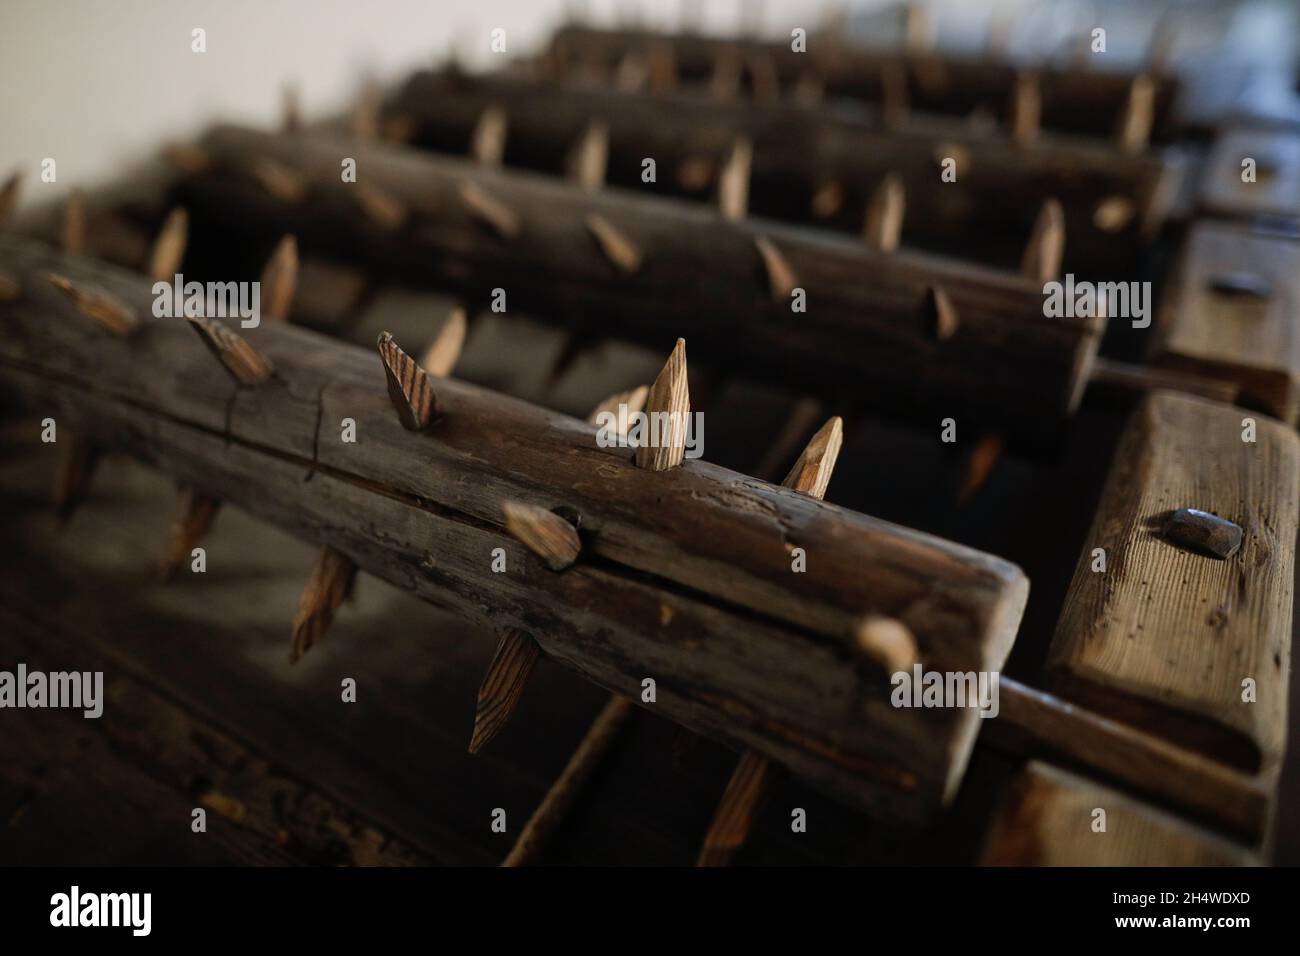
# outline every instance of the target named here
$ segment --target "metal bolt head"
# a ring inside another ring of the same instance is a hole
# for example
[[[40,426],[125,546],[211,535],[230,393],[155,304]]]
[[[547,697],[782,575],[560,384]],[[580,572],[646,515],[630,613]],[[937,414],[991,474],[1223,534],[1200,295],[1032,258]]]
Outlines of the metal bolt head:
[[[1190,508],[1182,508],[1172,512],[1167,518],[1164,530],[1164,537],[1171,542],[1188,549],[1217,559],[1227,559],[1236,553],[1242,544],[1244,533],[1241,526],[1231,521],[1210,513]]]

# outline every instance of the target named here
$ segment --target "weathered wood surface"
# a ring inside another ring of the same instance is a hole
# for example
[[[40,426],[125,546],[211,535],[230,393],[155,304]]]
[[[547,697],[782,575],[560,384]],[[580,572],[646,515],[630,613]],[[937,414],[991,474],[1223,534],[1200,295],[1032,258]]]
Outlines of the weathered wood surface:
[[[1033,761],[1012,781],[987,833],[982,864],[1000,866],[1234,866],[1258,864],[1259,860],[1246,849],[1201,830],[1157,808],[1050,765]],[[1103,832],[1094,829],[1098,809],[1105,811]]]
[[[1216,139],[1201,176],[1199,198],[1201,209],[1213,215],[1241,218],[1269,216],[1300,218],[1300,133],[1248,128],[1225,129]],[[1247,161],[1253,161],[1253,171],[1246,168]]]
[[[877,104],[883,98],[883,76],[887,70],[901,68],[906,81],[906,99],[917,110],[965,117],[981,107],[999,116],[1007,111],[1018,75],[1025,71],[1012,63],[949,53],[879,50],[847,45],[831,34],[809,36],[806,54],[793,52],[789,41],[736,40],[685,34],[659,34],[648,31],[567,26],[556,32],[547,55],[547,68],[562,75],[581,68],[609,74],[627,54],[647,55],[656,50],[670,50],[675,75],[685,81],[703,81],[712,76],[718,56],[738,56],[743,65],[770,63],[781,85],[790,89],[806,74],[816,78],[827,97],[863,99]],[[1041,111],[1043,126],[1097,136],[1113,136],[1136,73],[1046,66],[1036,69],[1041,89]],[[1154,83],[1153,112],[1157,130],[1168,119],[1177,93],[1177,80],[1171,74],[1150,74]]]
[[[1233,224],[1201,221],[1188,234],[1180,260],[1163,296],[1158,336],[1152,349],[1152,361],[1169,367],[1235,383],[1239,386],[1239,401],[1293,425],[1300,421],[1300,330],[1294,322],[1300,311],[1300,243],[1264,234]]]
[[[1028,588],[1021,571],[1004,561],[829,505],[694,460],[663,474],[635,469],[624,450],[597,448],[592,427],[452,380],[438,382],[442,415],[428,436],[404,432],[391,407],[376,356],[271,322],[246,335],[277,369],[261,387],[237,387],[181,320],[152,320],[149,287],[137,278],[8,239],[0,247],[1,267],[19,276],[24,296],[2,306],[4,378],[26,396],[54,404],[82,434],[143,456],[187,483],[351,558],[360,567],[481,624],[528,629],[546,652],[614,692],[634,696],[646,675],[659,677],[658,708],[689,727],[768,755],[839,797],[906,820],[920,817],[952,798],[979,721],[974,712],[892,708],[883,674],[874,682],[851,663],[851,626],[863,613],[884,613],[907,623],[930,667],[980,671],[999,668],[1012,642]],[[585,556],[563,574],[548,571],[502,530],[501,502],[506,498],[579,515]],[[51,269],[109,293],[141,315],[141,329],[129,338],[109,337],[45,279]],[[790,548],[805,547],[817,573],[791,574]],[[357,445],[337,440],[344,416],[356,421]],[[510,574],[488,570],[495,547],[506,550]]]
[[[727,366],[822,390],[848,385],[881,406],[912,415],[941,413],[996,420],[1012,431],[1035,435],[1054,429],[1079,401],[1105,318],[1044,318],[1041,284],[1021,276],[918,254],[880,254],[846,238],[765,221],[730,222],[689,203],[611,193],[590,194],[537,176],[480,169],[464,162],[327,138],[279,136],[223,127],[202,140],[212,168],[179,181],[173,198],[188,208],[197,226],[228,229],[235,235],[293,233],[303,248],[339,255],[401,280],[439,286],[466,296],[470,313],[489,303],[494,288],[506,289],[509,310],[565,323],[587,331],[634,339],[662,349],[679,335],[688,336],[694,354],[726,361]],[[774,301],[757,241],[763,236],[781,253],[807,295],[807,313],[792,313],[790,298]],[[642,251],[642,266],[630,275],[608,262],[586,223],[595,212]],[[405,227],[387,230],[367,220],[354,198],[362,181],[383,191],[409,209]],[[959,318],[955,334],[937,341],[924,306],[930,289],[942,289]],[[302,185],[301,196],[276,198],[248,170],[269,161]],[[356,157],[361,182],[343,185],[338,178],[342,157]],[[465,187],[474,186],[475,201],[466,203]]]
[[[749,209],[757,216],[861,232],[867,201],[885,175],[900,176],[907,199],[902,241],[983,261],[1017,261],[1042,203],[1053,197],[1062,203],[1067,227],[1067,268],[1127,267],[1136,250],[1159,229],[1176,186],[1178,167],[1156,156],[1122,153],[1087,142],[1038,141],[1026,148],[1013,145],[1005,137],[944,124],[917,122],[890,132],[860,116],[781,104],[729,103],[693,96],[618,93],[614,90],[535,81],[507,74],[472,75],[446,71],[416,73],[387,107],[393,122],[400,122],[413,145],[464,153],[481,117],[496,110],[505,116],[505,164],[557,173],[591,123],[602,124],[608,136],[608,183],[703,200],[711,196],[719,166],[738,136],[754,144]],[[648,156],[657,162],[656,184],[642,183],[642,162]],[[954,160],[955,182],[941,180],[944,159]]]
[[[1057,628],[1047,662],[1048,683],[1063,695],[1251,773],[1271,774],[1281,760],[1285,739],[1300,460],[1300,438],[1283,424],[1257,415],[1257,441],[1243,442],[1243,412],[1239,409],[1172,393],[1154,393],[1136,411],[1123,436]],[[1243,527],[1245,540],[1236,554],[1223,560],[1180,548],[1161,533],[1170,511],[1188,507],[1219,515]],[[1093,548],[1105,548],[1106,571],[1093,572]],[[1255,701],[1243,701],[1245,680],[1253,681]]]

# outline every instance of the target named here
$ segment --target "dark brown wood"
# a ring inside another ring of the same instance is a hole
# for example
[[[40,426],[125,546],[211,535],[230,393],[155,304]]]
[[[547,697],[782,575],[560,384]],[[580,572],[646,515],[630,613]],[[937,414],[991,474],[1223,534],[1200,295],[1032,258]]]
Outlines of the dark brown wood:
[[[0,307],[0,366],[7,384],[105,441],[154,462],[182,481],[346,556],[357,566],[480,624],[528,629],[545,652],[617,694],[640,695],[644,678],[657,678],[656,709],[693,729],[771,757],[833,795],[895,819],[919,820],[945,804],[957,790],[979,721],[974,711],[892,707],[884,675],[865,674],[850,658],[851,627],[864,612],[896,616],[914,633],[927,666],[949,670],[999,669],[1011,644],[1028,589],[1021,571],[1005,561],[879,521],[693,459],[664,473],[635,468],[626,449],[597,447],[593,427],[447,378],[438,384],[446,409],[429,436],[403,430],[387,394],[376,355],[276,322],[245,331],[250,344],[276,365],[276,378],[254,387],[235,382],[180,321],[152,318],[146,280],[90,262],[65,258],[29,241],[0,239],[0,267],[19,273],[30,295]],[[505,532],[500,507],[505,499],[565,510],[580,518],[585,557],[563,573],[548,570]],[[68,298],[34,279],[56,266],[87,287],[106,289],[149,316],[130,338],[117,338],[82,320]],[[792,574],[790,549],[798,546],[817,564],[818,574]],[[339,442],[339,422],[353,418],[359,442]],[[504,549],[509,573],[491,572],[493,549]]]
[[[203,147],[212,160],[209,172],[181,179],[176,190],[195,218],[238,235],[293,232],[301,245],[365,262],[372,270],[462,293],[474,309],[504,288],[510,309],[664,347],[689,328],[692,353],[820,389],[847,383],[881,406],[917,416],[961,410],[966,417],[997,419],[1018,434],[1040,434],[1052,430],[1077,406],[1105,319],[1044,317],[1041,284],[1020,276],[938,258],[903,253],[885,254],[825,233],[751,220],[727,222],[711,211],[673,201],[603,193],[594,195],[531,176],[477,168],[467,163],[326,138],[285,137],[225,127],[204,138]],[[397,232],[373,229],[358,215],[349,186],[338,181],[343,156],[353,156],[367,177],[412,209],[411,221]],[[806,314],[773,300],[756,238],[762,235],[778,250],[806,290]],[[586,215],[596,211],[642,251],[641,267],[631,275],[609,263],[587,230]],[[311,187],[300,203],[272,196],[246,169],[260,159],[282,166]],[[960,322],[954,335],[936,342],[924,306],[931,288],[942,289]],[[513,221],[507,232],[484,219],[485,200]],[[481,200],[466,205],[465,190],[472,187]]]

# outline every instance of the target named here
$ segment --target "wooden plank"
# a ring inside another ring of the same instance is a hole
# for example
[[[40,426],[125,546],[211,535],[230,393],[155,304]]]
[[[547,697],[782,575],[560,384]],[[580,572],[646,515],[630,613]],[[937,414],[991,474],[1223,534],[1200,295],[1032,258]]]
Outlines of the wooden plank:
[[[1,307],[3,377],[33,401],[50,402],[88,434],[155,462],[184,482],[350,557],[359,567],[480,624],[527,629],[547,653],[618,694],[638,696],[644,676],[660,675],[657,709],[690,727],[765,753],[838,796],[907,819],[923,816],[952,798],[979,723],[976,712],[892,708],[884,680],[865,678],[851,653],[852,626],[864,612],[896,616],[912,630],[929,665],[946,670],[997,670],[1009,650],[1028,589],[1021,571],[999,559],[846,511],[695,460],[661,474],[635,468],[623,449],[597,447],[593,427],[445,378],[436,386],[442,412],[429,436],[412,435],[396,420],[376,356],[276,322],[245,333],[274,366],[276,379],[256,388],[238,386],[184,323],[150,316],[152,298],[143,280],[15,240],[0,240],[0,265],[19,276],[27,296]],[[569,509],[582,528],[584,559],[561,574],[547,570],[502,529],[502,501]],[[143,318],[138,332],[127,339],[107,335],[44,277],[52,270],[107,292]],[[818,574],[791,574],[790,549],[798,544],[818,561]],[[339,442],[339,422],[353,417],[361,442]],[[515,573],[491,574],[492,552],[500,547]]]
[[[1249,128],[1240,128],[1223,131],[1216,140],[1202,175],[1200,206],[1210,214],[1231,217],[1277,216],[1300,217],[1300,134]],[[1253,159],[1255,164],[1254,181],[1243,181],[1243,161]]]
[[[1009,786],[988,830],[981,863],[997,866],[1227,866],[1256,865],[1259,861],[1250,851],[1193,826],[1157,808],[1050,765],[1035,761],[1026,766]],[[1096,829],[1102,819],[1095,811],[1104,810],[1104,832]]]
[[[1278,422],[1256,415],[1257,441],[1243,442],[1242,410],[1179,394],[1156,392],[1137,409],[1125,430],[1049,650],[1047,668],[1049,685],[1064,696],[1252,773],[1275,773],[1284,748],[1300,457],[1297,433]],[[1160,532],[1171,510],[1195,508],[1238,523],[1245,538],[1236,554],[1221,560],[1177,546]],[[1094,548],[1105,549],[1106,571],[1093,572]],[[1255,702],[1243,701],[1246,679],[1254,682]]]
[[[1238,384],[1240,402],[1294,425],[1300,420],[1300,331],[1294,319],[1300,312],[1300,243],[1263,235],[1242,226],[1203,220],[1193,226],[1161,304],[1160,331],[1152,350],[1152,361],[1169,367]]]

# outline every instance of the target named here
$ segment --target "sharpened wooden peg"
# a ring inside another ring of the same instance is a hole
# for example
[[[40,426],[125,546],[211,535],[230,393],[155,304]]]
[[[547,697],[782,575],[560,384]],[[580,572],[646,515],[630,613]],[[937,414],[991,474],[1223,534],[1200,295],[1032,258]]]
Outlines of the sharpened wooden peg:
[[[1059,274],[1065,245],[1065,226],[1064,213],[1060,202],[1053,198],[1044,202],[1036,218],[1021,260],[1021,273],[1034,281],[1045,283],[1051,281]]]
[[[656,43],[649,49],[646,60],[647,80],[647,90],[653,95],[663,95],[673,92],[678,84],[676,61],[672,45],[668,43]]]
[[[717,187],[717,195],[718,207],[723,218],[728,221],[738,221],[745,218],[748,208],[748,198],[752,159],[752,145],[748,139],[741,138],[736,140],[718,174]]]
[[[901,127],[907,120],[909,109],[909,101],[906,70],[901,62],[891,60],[882,64],[880,69],[881,93],[880,113],[882,125],[887,129],[895,129]]]
[[[679,338],[665,365],[651,386],[646,405],[646,413],[651,419],[664,422],[658,429],[658,441],[653,443],[647,437],[636,450],[634,461],[637,467],[658,471],[667,470],[678,466],[683,462],[690,414],[688,375],[684,339]]]
[[[932,341],[939,343],[946,341],[956,334],[960,323],[959,316],[949,297],[941,286],[929,286],[926,291],[923,301],[923,318],[926,336]]]
[[[394,341],[390,333],[386,331],[380,334],[377,343],[377,348],[384,366],[389,395],[403,427],[412,431],[423,431],[429,427],[438,414],[437,398],[427,375]]]
[[[281,102],[281,131],[290,134],[300,132],[304,126],[301,113],[300,92],[297,84],[291,82],[284,85],[282,89]]]
[[[576,561],[581,549],[581,542],[573,525],[563,517],[543,508],[514,501],[504,501],[502,505],[506,530],[535,554],[553,571],[561,571],[569,567]]]
[[[1180,508],[1169,514],[1166,519],[1163,532],[1166,539],[1184,548],[1218,559],[1227,559],[1236,553],[1241,546],[1244,536],[1243,528],[1234,522],[1201,510],[1189,508]]]
[[[245,385],[256,385],[267,381],[275,371],[272,363],[258,352],[242,337],[215,319],[187,316],[187,320],[210,351],[236,380]]]
[[[153,245],[149,259],[148,274],[152,282],[171,282],[181,270],[188,239],[188,212],[183,208],[177,207],[170,211]]]
[[[452,309],[435,338],[426,350],[420,362],[421,367],[432,377],[443,378],[451,374],[460,356],[467,334],[467,319],[465,310],[458,306]]]
[[[863,618],[854,630],[853,639],[854,650],[865,660],[882,669],[889,675],[911,668],[918,660],[918,651],[915,639],[909,628],[897,619],[876,615]]]
[[[61,246],[64,252],[71,254],[81,254],[85,251],[87,224],[87,217],[84,193],[79,189],[74,187],[69,194],[64,209],[61,237]]]
[[[962,484],[957,495],[957,504],[960,508],[968,505],[985,485],[1003,454],[1006,444],[1005,436],[995,433],[990,433],[982,436],[973,448],[967,461]]]
[[[57,461],[52,499],[55,514],[60,523],[65,522],[88,496],[94,469],[99,457],[99,452],[89,441],[75,437],[64,442]]]
[[[641,252],[631,240],[602,216],[596,213],[589,213],[585,220],[588,230],[593,236],[606,259],[623,273],[628,274],[635,273],[640,267],[642,260]]]
[[[408,217],[408,210],[402,202],[384,191],[368,183],[357,183],[352,186],[353,194],[362,212],[369,221],[386,230],[398,230],[404,225]]]
[[[11,273],[7,271],[0,271],[0,302],[7,302],[16,300],[21,296],[23,289],[21,278],[17,273]]]
[[[5,225],[12,216],[17,204],[17,200],[21,184],[22,175],[20,170],[12,173],[0,188],[0,226]]]
[[[608,412],[617,413],[619,406],[626,406],[629,415],[639,411],[643,410],[649,393],[649,386],[641,385],[631,390],[615,393],[597,405],[586,420],[592,424],[596,423],[601,415]]]
[[[298,172],[280,162],[264,157],[258,157],[248,167],[248,174],[259,183],[266,192],[277,200],[289,204],[298,204],[306,198],[308,191],[307,184]]]
[[[459,192],[462,202],[471,216],[490,228],[494,232],[503,238],[513,238],[518,234],[520,227],[519,220],[515,213],[480,187],[472,183],[463,183]]]
[[[508,628],[502,634],[479,689],[469,753],[476,754],[500,733],[513,715],[540,654],[540,647],[530,635],[516,628]]]
[[[191,560],[193,550],[207,534],[222,504],[218,498],[189,489],[180,493],[177,514],[168,531],[159,564],[159,570],[163,580],[170,580],[185,563]]]
[[[810,440],[781,484],[787,487],[821,500],[824,496],[843,442],[843,420],[838,416],[832,416]]]
[[[1128,94],[1117,123],[1115,135],[1116,144],[1123,152],[1140,152],[1146,148],[1149,142],[1155,116],[1155,82],[1149,74],[1144,73],[1133,76]]]
[[[751,89],[754,102],[762,104],[774,103],[780,99],[780,84],[776,66],[770,54],[757,52],[748,59],[748,69],[751,81]]]
[[[373,78],[369,78],[363,83],[349,116],[349,129],[353,137],[363,141],[371,141],[377,138],[379,129],[379,117],[382,93],[378,83]]]
[[[761,808],[771,771],[770,763],[766,758],[752,751],[746,751],[739,760],[723,794],[703,843],[696,865],[700,867],[728,866],[745,842]]]
[[[313,567],[310,578],[302,593],[293,624],[289,662],[293,664],[300,660],[303,654],[322,639],[332,622],[337,610],[350,596],[354,587],[357,568],[351,559],[327,545],[322,548]]]
[[[84,286],[56,273],[48,273],[47,277],[50,283],[70,298],[82,314],[90,318],[112,334],[121,337],[128,336],[140,326],[140,319],[135,310],[115,296],[103,290]]]
[[[470,155],[477,164],[489,167],[500,166],[504,157],[508,125],[507,114],[502,106],[493,106],[484,110],[475,127],[471,137]]]
[[[212,165],[212,158],[208,152],[199,146],[187,143],[171,143],[163,147],[162,154],[163,160],[178,171],[191,175],[198,175],[208,170]]]
[[[905,195],[901,178],[894,173],[885,177],[873,193],[867,208],[864,223],[864,238],[868,246],[881,252],[890,253],[896,251],[900,243],[905,211]]]
[[[714,53],[709,89],[710,96],[718,101],[729,102],[736,100],[740,93],[743,68],[743,60],[738,50],[731,46],[721,46]]]
[[[772,241],[767,236],[757,236],[754,241],[763,263],[773,301],[787,304],[793,291],[798,285],[798,279],[788,261]]]
[[[298,279],[299,263],[296,238],[286,234],[277,244],[262,272],[260,280],[261,316],[267,320],[283,322],[288,322]]]
[[[567,177],[585,191],[594,192],[600,190],[605,182],[608,161],[609,125],[602,121],[591,121],[575,144],[566,160],[566,169]]]
[[[1009,122],[1011,140],[1019,146],[1027,146],[1033,143],[1038,137],[1041,120],[1041,90],[1039,77],[1035,72],[1023,71],[1017,73],[1013,87]]]

